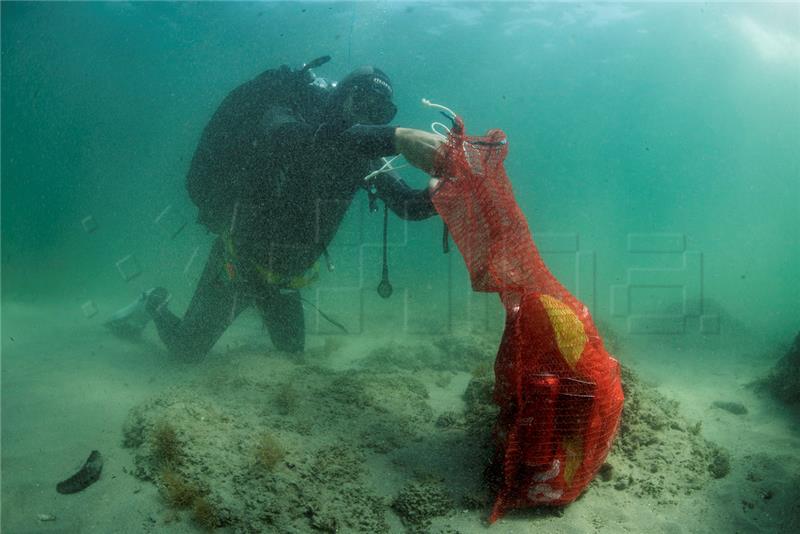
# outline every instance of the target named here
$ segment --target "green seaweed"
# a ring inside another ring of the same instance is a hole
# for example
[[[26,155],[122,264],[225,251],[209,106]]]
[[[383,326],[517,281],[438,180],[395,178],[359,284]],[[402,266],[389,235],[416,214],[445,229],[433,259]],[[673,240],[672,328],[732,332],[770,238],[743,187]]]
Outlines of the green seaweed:
[[[268,433],[263,433],[258,439],[255,450],[255,456],[257,465],[267,470],[271,470],[285,457],[286,451],[279,441],[272,435]]]
[[[161,471],[161,478],[163,494],[165,500],[170,507],[182,509],[191,506],[194,502],[201,494],[200,489],[195,485],[188,482],[184,476],[171,468],[166,468]]]
[[[207,531],[210,531],[220,526],[222,522],[216,507],[210,503],[206,497],[200,496],[195,498],[192,507],[192,516],[196,524],[203,529]]]
[[[180,463],[183,453],[183,443],[179,440],[176,429],[172,425],[164,420],[155,427],[152,436],[152,451],[154,459],[161,465],[174,465]]]

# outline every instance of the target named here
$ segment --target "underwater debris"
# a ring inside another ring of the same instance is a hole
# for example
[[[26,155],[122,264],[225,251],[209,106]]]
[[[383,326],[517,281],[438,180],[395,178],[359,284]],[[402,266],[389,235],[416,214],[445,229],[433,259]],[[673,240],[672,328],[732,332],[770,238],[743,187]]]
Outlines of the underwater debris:
[[[735,415],[743,415],[748,413],[748,409],[742,404],[737,402],[721,401],[715,401],[712,403],[712,407],[721,409]]]
[[[56,488],[59,493],[66,494],[70,494],[79,492],[91,485],[99,479],[103,466],[103,459],[99,451],[93,450],[80,470],[67,479],[57,484]]]
[[[678,404],[641,381],[631,369],[622,366],[622,380],[626,398],[618,437],[605,465],[600,468],[597,484],[608,482],[608,487],[629,492],[635,497],[656,499],[659,503],[673,503],[677,497],[699,490],[714,478],[725,476],[730,468],[729,459],[726,452],[701,436],[702,422],[691,424],[681,414]],[[464,394],[466,433],[484,444],[484,449],[492,450],[491,429],[496,418],[496,408],[492,400],[493,378],[472,378]],[[488,485],[493,485],[491,470],[484,472]]]

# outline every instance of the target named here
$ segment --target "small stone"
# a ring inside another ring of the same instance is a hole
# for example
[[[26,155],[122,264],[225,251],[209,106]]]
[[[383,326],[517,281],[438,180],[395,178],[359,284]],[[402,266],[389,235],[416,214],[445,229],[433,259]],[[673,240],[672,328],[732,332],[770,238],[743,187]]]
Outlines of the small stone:
[[[453,411],[449,411],[441,414],[437,419],[435,423],[437,427],[443,428],[447,428],[455,426],[457,422],[457,416]]]
[[[714,446],[711,450],[711,456],[708,468],[712,476],[716,479],[724,478],[730,471],[730,455],[723,449],[718,446]]]
[[[604,463],[601,467],[599,471],[599,476],[602,481],[607,482],[613,479],[613,466],[608,463]]]
[[[46,522],[55,521],[56,519],[55,515],[49,514],[41,513],[37,515],[38,520],[42,522]]]

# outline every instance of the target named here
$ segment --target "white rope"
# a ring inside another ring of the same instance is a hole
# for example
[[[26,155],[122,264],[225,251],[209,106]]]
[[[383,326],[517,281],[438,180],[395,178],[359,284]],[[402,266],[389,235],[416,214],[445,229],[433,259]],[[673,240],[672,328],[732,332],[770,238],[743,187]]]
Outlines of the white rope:
[[[450,133],[450,129],[444,124],[440,122],[436,121],[431,124],[431,130],[441,138],[446,139]],[[447,133],[443,133],[437,129],[437,127],[442,129]]]
[[[384,165],[378,169],[367,174],[364,178],[365,183],[369,181],[379,174],[388,172],[410,166],[408,163],[398,166],[392,166],[392,162],[400,156],[395,156],[390,159],[382,158]],[[449,116],[454,121],[457,115],[450,109],[442,105],[433,103],[429,99],[423,98],[421,103],[425,106],[440,110]],[[446,139],[451,130],[446,125],[435,120],[431,125],[431,130],[437,135]],[[441,129],[448,133],[442,133]]]
[[[382,158],[384,165],[376,170],[371,172],[364,177],[364,181],[366,182],[370,180],[379,174],[388,172],[408,166],[408,164],[405,164],[397,166],[392,166],[392,162],[400,156],[395,156],[390,159]]]
[[[428,107],[433,107],[431,108],[437,109],[446,113],[450,116],[451,119],[456,119],[456,114],[452,110],[442,105],[433,103],[428,99],[422,97],[422,104]]]
[[[455,120],[456,114],[449,108],[440,104],[436,104],[425,98],[422,98],[421,102],[424,105],[441,111],[448,115],[451,120]],[[435,120],[431,125],[432,132],[445,140],[448,136],[451,130],[446,125]],[[444,130],[445,134],[440,130]]]

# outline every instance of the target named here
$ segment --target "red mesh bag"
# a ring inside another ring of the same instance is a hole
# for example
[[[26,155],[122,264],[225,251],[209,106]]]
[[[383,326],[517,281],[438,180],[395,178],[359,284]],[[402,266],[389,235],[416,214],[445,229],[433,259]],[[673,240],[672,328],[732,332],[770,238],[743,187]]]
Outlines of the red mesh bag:
[[[474,291],[498,292],[506,310],[506,325],[496,359],[494,400],[501,409],[494,430],[496,457],[494,465],[499,483],[496,499],[489,521],[493,522],[510,509],[532,506],[569,504],[579,496],[597,472],[608,453],[617,430],[623,403],[619,363],[606,352],[587,308],[562,285],[546,267],[534,243],[525,218],[515,200],[503,164],[508,148],[504,132],[492,129],[483,137],[465,136],[462,119],[456,118],[452,131],[437,154],[433,174],[441,180],[432,195],[433,203],[446,224],[466,263]]]

